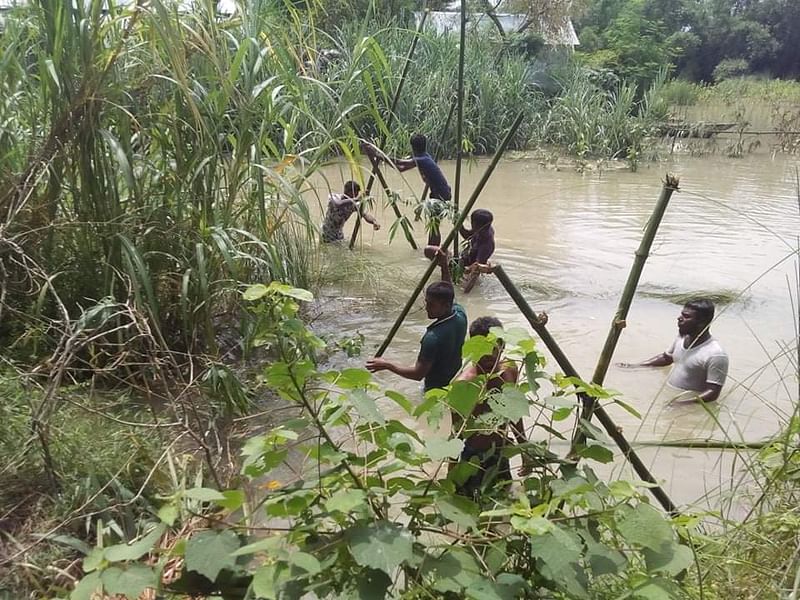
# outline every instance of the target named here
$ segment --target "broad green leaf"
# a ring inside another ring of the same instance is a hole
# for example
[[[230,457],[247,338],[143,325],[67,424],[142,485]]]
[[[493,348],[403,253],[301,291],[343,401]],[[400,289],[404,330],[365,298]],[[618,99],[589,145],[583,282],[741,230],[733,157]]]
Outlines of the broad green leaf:
[[[483,578],[484,571],[471,554],[459,549],[453,549],[441,556],[434,558],[427,555],[422,564],[422,574],[426,577],[430,576],[433,581],[434,589],[441,592],[461,593],[463,589],[469,587],[474,582]]]
[[[605,464],[612,462],[614,458],[613,452],[605,447],[598,444],[592,444],[587,446],[583,446],[578,452],[579,457],[590,459]]]
[[[81,579],[74,588],[69,597],[70,600],[91,600],[96,597],[96,593],[101,587],[101,576],[100,572],[92,572]]]
[[[587,546],[586,557],[593,573],[596,576],[621,573],[625,566],[627,561],[624,555],[616,549],[608,547],[596,541],[588,535],[584,535],[584,540]]]
[[[224,501],[225,498],[220,491],[209,488],[192,488],[184,491],[184,496],[190,499],[205,502],[213,502]]]
[[[454,438],[449,440],[441,438],[430,438],[425,444],[425,452],[433,461],[440,461],[446,458],[458,458],[463,449],[464,443],[462,439]]]
[[[474,582],[465,590],[466,598],[473,600],[516,600],[518,595],[514,587],[507,586],[498,584],[487,579],[481,579]]]
[[[447,520],[470,529],[475,529],[477,526],[477,519],[479,512],[479,508],[476,503],[463,496],[443,496],[436,499],[434,503],[436,507]]]
[[[382,521],[368,526],[363,525],[350,529],[347,533],[351,555],[359,565],[380,570],[391,576],[400,565],[412,559],[413,538],[409,532],[397,524]]]
[[[289,570],[285,564],[268,564],[259,568],[255,573],[252,580],[252,585],[253,591],[258,598],[266,600],[277,600],[281,587],[289,581]]]
[[[243,490],[237,489],[232,490],[227,490],[222,492],[223,499],[215,502],[221,507],[231,511],[237,511],[244,503],[246,498]]]
[[[673,534],[672,529],[665,517],[649,504],[641,503],[634,508],[622,509],[623,514],[617,526],[620,533],[628,543],[633,544],[659,552],[665,545],[673,543]]]
[[[462,347],[462,358],[473,363],[477,362],[482,358],[493,353],[497,344],[496,340],[492,339],[488,336],[472,336],[465,341]]]
[[[447,404],[460,415],[465,418],[472,414],[473,410],[480,400],[480,395],[481,387],[477,382],[460,380],[453,383],[447,395],[446,400]]]
[[[349,368],[341,371],[341,372],[336,380],[336,385],[343,389],[352,389],[363,388],[371,383],[371,375],[368,371],[364,369]]]
[[[284,543],[283,537],[279,536],[269,536],[271,537],[266,537],[244,546],[233,552],[231,556],[238,557],[263,552],[269,554],[274,553],[282,547]]]
[[[549,520],[541,516],[529,517],[517,516],[511,517],[510,522],[511,526],[516,530],[529,535],[540,536],[551,532],[555,529],[555,525]]]
[[[242,296],[245,301],[255,301],[261,299],[269,293],[267,286],[260,284],[255,284],[248,287],[242,294]]]
[[[240,548],[239,540],[235,533],[229,530],[217,531],[209,530],[195,534],[187,541],[185,557],[186,569],[201,574],[210,580],[215,581],[220,571],[227,568],[234,568],[236,559],[231,554]]]
[[[157,515],[160,520],[168,526],[172,526],[179,516],[179,508],[174,502],[170,502],[161,506],[158,511]]]
[[[282,295],[306,302],[312,302],[314,298],[311,292],[304,289],[294,287],[276,282],[272,282],[269,287],[270,291],[274,291]]]
[[[384,424],[385,418],[378,409],[375,400],[368,395],[364,390],[357,389],[350,392],[349,396],[352,403],[359,415],[368,422]]]
[[[601,442],[605,442],[609,440],[608,439],[605,434],[602,430],[585,419],[580,417],[579,421],[579,425],[589,438],[594,439]]]
[[[690,566],[694,560],[694,555],[689,547],[675,543],[664,545],[661,551],[656,552],[646,547],[643,551],[648,571],[653,572],[660,572],[672,576],[676,576]]]
[[[112,567],[102,571],[101,579],[106,594],[111,596],[120,595],[124,596],[130,600],[137,600],[142,593],[148,588],[155,588],[158,584],[155,572],[151,567],[140,564],[130,564],[126,568]]]
[[[573,408],[562,407],[557,409],[553,411],[552,416],[553,421],[559,422],[565,420],[571,416],[573,411]]]
[[[97,569],[102,565],[105,560],[104,556],[105,554],[106,548],[102,548],[96,547],[89,553],[83,561],[83,570],[88,573]]]
[[[321,571],[321,566],[319,560],[309,553],[295,551],[290,553],[289,558],[290,563],[302,569],[311,575],[315,575]]]
[[[410,415],[414,412],[414,408],[412,403],[402,394],[395,391],[389,390],[384,392],[386,397],[392,400],[402,408],[406,413]]]
[[[493,394],[488,401],[489,405],[494,413],[512,422],[514,422],[529,415],[529,402],[527,397],[523,391],[517,387],[512,385],[506,385],[499,394]]]
[[[130,545],[124,544],[115,545],[108,548],[104,554],[105,559],[111,562],[137,560],[151,550],[163,534],[166,529],[166,525],[162,523],[156,526],[146,535]]]
[[[366,497],[363,491],[358,489],[341,489],[335,493],[324,503],[327,510],[333,512],[338,511],[346,514],[366,504]]]
[[[357,592],[359,600],[381,600],[385,598],[387,591],[392,584],[392,580],[384,571],[366,568],[358,575],[357,582]]]
[[[544,576],[557,584],[571,595],[582,598],[588,596],[586,589],[587,581],[586,576],[579,564],[582,552],[582,544],[580,538],[573,532],[557,526],[552,531],[542,536],[538,536],[532,539],[531,554],[542,562],[541,572]]]
[[[631,597],[642,600],[675,600],[675,598],[681,598],[685,595],[679,587],[672,582],[662,578],[654,578],[636,587],[632,592]]]

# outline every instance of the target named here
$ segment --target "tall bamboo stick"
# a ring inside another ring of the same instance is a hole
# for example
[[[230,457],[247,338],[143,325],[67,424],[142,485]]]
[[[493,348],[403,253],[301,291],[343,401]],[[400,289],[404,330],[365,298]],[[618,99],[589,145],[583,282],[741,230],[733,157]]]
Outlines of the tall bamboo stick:
[[[386,128],[388,128],[394,118],[395,113],[408,72],[410,68],[412,58],[429,12],[426,7],[423,13],[406,57],[405,61],[398,85],[392,100],[388,114],[386,117]],[[351,250],[354,248],[360,230],[361,220],[359,215],[353,230],[349,246]],[[377,167],[377,163],[373,162],[373,170],[367,183],[366,188],[365,195],[369,195],[373,186],[375,177],[375,170]],[[412,237],[407,236],[413,248],[417,249]],[[394,206],[395,214],[400,218],[399,210]],[[388,196],[390,190],[384,189]],[[381,146],[385,140],[381,139]]]
[[[456,214],[459,210],[461,180],[462,160],[463,114],[464,90],[464,71],[466,40],[466,0],[461,0],[460,5],[460,36],[458,73],[457,106],[456,140],[457,144],[456,151],[456,166],[453,198]],[[458,229],[454,229],[455,233],[454,240],[454,248],[459,248],[458,235]]]
[[[506,136],[502,141],[468,201],[459,215],[451,231],[440,247],[446,250],[453,241],[456,233],[463,224],[469,212],[484,188],[488,180],[521,123],[524,116],[524,111],[520,111],[511,126]],[[379,357],[383,355],[411,309],[437,265],[435,261],[431,262],[381,345],[375,355]]]
[[[408,223],[403,217],[395,201],[391,199],[390,203],[396,216],[400,221],[401,226],[403,229],[405,237],[413,249],[417,250],[418,248]],[[370,156],[370,160],[373,166],[373,172],[377,177],[383,188],[388,198],[391,198],[391,191],[384,177],[376,159]]]
[[[598,360],[591,382],[602,386],[608,370],[610,362],[622,332],[626,324],[626,319],[636,291],[645,263],[649,255],[651,247],[673,192],[678,189],[679,177],[667,174],[660,194],[647,225],[639,246],[635,253],[634,261],[630,271],[602,351]],[[596,405],[595,399],[587,398],[582,408],[581,418],[590,420]],[[573,441],[573,446],[585,442],[585,433],[578,428]]]
[[[574,367],[549,332],[544,324],[540,322],[535,313],[505,272],[502,266],[497,265],[493,269],[494,274],[506,290],[523,315],[542,340],[556,361],[567,376],[581,378]],[[614,422],[602,406],[597,405],[594,412],[608,434],[615,442],[641,479],[651,484],[650,491],[665,510],[672,514],[678,514],[677,508],[660,486],[625,438],[620,429]],[[580,395],[583,403],[588,396]]]

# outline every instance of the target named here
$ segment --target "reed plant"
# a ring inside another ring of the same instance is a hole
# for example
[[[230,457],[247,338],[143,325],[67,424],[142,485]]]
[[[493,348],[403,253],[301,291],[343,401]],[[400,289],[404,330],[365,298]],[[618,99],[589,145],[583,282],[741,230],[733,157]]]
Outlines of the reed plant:
[[[656,127],[666,116],[666,104],[658,98],[665,79],[665,73],[661,74],[647,90],[640,90],[633,84],[622,82],[610,91],[600,87],[585,69],[575,68],[562,84],[561,92],[549,102],[548,110],[539,123],[537,135],[543,142],[561,146],[580,158],[625,158],[631,160],[634,166],[641,158],[647,146],[647,140],[655,133]]]
[[[265,0],[241,3],[235,19],[219,20],[213,1],[199,2],[194,13],[180,13],[177,5],[159,1],[118,6],[98,0],[74,5],[54,0],[39,0],[8,15],[1,43],[0,69],[4,100],[0,108],[1,283],[6,339],[37,340],[39,349],[57,346],[57,330],[101,298],[132,299],[149,315],[151,326],[176,348],[192,351],[214,351],[214,319],[231,310],[240,283],[281,280],[313,288],[317,260],[316,225],[304,197],[307,178],[335,153],[354,159],[357,138],[353,124],[359,120],[379,123],[391,69],[374,38],[366,36],[351,48],[337,79],[318,78],[306,64],[316,55],[316,33],[291,10],[278,9]]]

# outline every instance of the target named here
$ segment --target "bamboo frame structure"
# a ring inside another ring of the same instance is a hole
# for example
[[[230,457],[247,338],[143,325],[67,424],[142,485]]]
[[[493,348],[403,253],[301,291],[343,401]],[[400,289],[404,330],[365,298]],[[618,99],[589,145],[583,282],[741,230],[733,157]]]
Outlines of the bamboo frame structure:
[[[610,363],[623,329],[626,325],[626,320],[647,259],[659,227],[673,193],[679,189],[679,177],[667,173],[663,183],[662,190],[647,224],[638,248],[615,313],[611,326],[591,380],[595,384],[602,385],[607,374]],[[583,403],[580,418],[590,421],[596,406],[596,400],[588,397]],[[583,431],[578,428],[573,440],[573,447],[584,442],[585,438]]]
[[[598,405],[594,407],[594,413],[608,434],[612,438],[641,479],[651,484],[650,491],[663,508],[673,516],[679,513],[676,506],[664,491],[633,449],[618,427],[602,406]],[[581,378],[560,347],[505,272],[502,266],[494,266],[492,271],[508,293],[530,325],[542,340],[556,361],[567,376]],[[580,395],[581,400],[584,404],[588,396]]]
[[[408,52],[406,58],[397,88],[393,97],[388,114],[386,118],[386,127],[388,128],[395,115],[395,111],[397,107],[418,41],[429,12],[428,10],[424,10]],[[361,214],[359,210],[359,217],[356,221],[350,240],[349,247],[352,251],[356,243],[360,231],[361,221]],[[378,168],[377,163],[373,162],[373,170],[367,183],[366,188],[365,195],[369,195],[373,186]],[[402,226],[413,249],[417,249],[413,236],[407,228],[407,224],[403,220]],[[396,203],[392,203],[393,209],[397,218],[402,219],[402,215],[396,205]],[[390,190],[384,186],[385,193],[389,196]]]
[[[481,178],[471,196],[456,220],[451,231],[442,243],[441,248],[446,250],[453,241],[456,233],[463,224],[469,212],[483,190],[489,178],[496,167],[505,150],[522,122],[525,113],[520,110],[511,126]],[[383,342],[374,355],[380,358],[386,350],[416,301],[437,265],[436,261],[431,261],[429,265]]]

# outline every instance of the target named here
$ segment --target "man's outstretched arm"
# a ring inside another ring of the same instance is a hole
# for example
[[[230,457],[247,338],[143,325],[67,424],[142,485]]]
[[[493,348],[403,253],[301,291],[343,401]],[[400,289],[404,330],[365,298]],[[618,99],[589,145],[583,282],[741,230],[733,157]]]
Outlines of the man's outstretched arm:
[[[430,371],[432,363],[423,361],[417,360],[413,367],[409,367],[401,366],[379,357],[376,357],[367,361],[366,366],[367,370],[371,372],[376,372],[386,370],[405,378],[418,381],[423,379]]]
[[[624,362],[617,363],[617,366],[624,368],[643,367],[659,367],[668,366],[673,363],[673,356],[665,352],[644,361],[637,363],[622,363]]]

